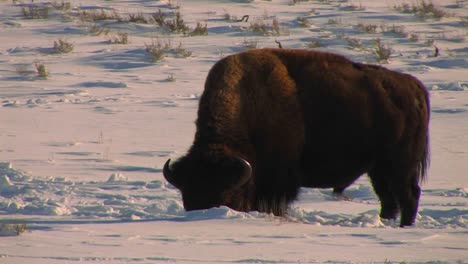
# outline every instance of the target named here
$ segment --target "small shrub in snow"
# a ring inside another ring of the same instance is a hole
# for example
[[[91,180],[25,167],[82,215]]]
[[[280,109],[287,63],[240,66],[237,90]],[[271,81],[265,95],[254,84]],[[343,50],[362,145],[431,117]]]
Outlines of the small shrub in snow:
[[[90,33],[96,36],[104,35],[108,35],[110,31],[110,29],[106,27],[102,27],[96,23],[92,24],[87,26]]]
[[[392,53],[392,49],[389,47],[383,44],[379,38],[375,39],[374,40],[374,47],[375,55],[377,60],[382,62],[383,61],[387,61]]]
[[[54,41],[54,44],[53,49],[55,53],[68,53],[72,51],[73,51],[74,47],[73,44],[63,39],[59,39],[56,41]]]
[[[16,236],[20,235],[26,231],[27,229],[27,225],[23,223],[19,224],[13,223],[1,223],[0,226],[0,237],[3,236]]]
[[[403,261],[396,261],[396,262],[388,260],[387,258],[384,262],[384,264],[408,264],[407,262]]]
[[[93,22],[99,21],[112,20],[116,20],[120,22],[124,21],[123,20],[120,14],[115,10],[110,10],[112,11],[101,9],[99,10],[92,10],[90,11],[86,10],[82,10],[79,14],[81,20],[84,21],[95,21]]]
[[[300,4],[301,3],[308,2],[311,0],[291,0],[290,4],[293,5]]]
[[[329,18],[327,24],[330,25],[338,25],[342,24],[342,20],[338,18]]]
[[[122,32],[117,32],[116,35],[112,36],[109,41],[112,44],[127,44],[129,43],[128,38],[128,33]]]
[[[174,52],[180,57],[186,58],[191,56],[192,54],[193,53],[189,51],[182,47],[182,43],[180,42],[179,41],[179,45],[178,47],[174,49]]]
[[[256,49],[258,46],[258,41],[256,40],[247,40],[245,39],[242,44],[243,46],[244,47],[248,49]]]
[[[170,0],[167,1],[167,6],[170,8],[176,9],[180,9],[180,5],[178,1]]]
[[[435,6],[432,2],[432,1],[421,0],[421,1],[411,4],[411,5],[407,3],[403,3],[400,5],[395,5],[394,8],[395,9],[401,12],[406,13],[412,13],[419,17],[424,19],[429,18],[441,19],[442,17],[449,16],[449,13],[440,8]]]
[[[191,31],[189,35],[192,36],[204,36],[208,35],[208,31],[206,22],[204,25],[200,22],[197,22],[197,26]]]
[[[168,15],[164,13],[159,9],[157,13],[155,13],[151,14],[152,20],[158,25],[164,28],[170,32],[173,33],[181,33],[186,34],[190,29],[186,24],[183,19],[181,14],[179,10],[174,13],[174,18],[168,18]],[[202,26],[200,23],[200,27]]]
[[[129,19],[128,21],[133,23],[148,24],[149,22],[149,21],[145,16],[143,13],[139,12],[140,13],[133,14],[129,14]]]
[[[175,82],[176,80],[174,76],[174,74],[170,73],[172,74],[169,74],[167,78],[164,80],[167,82]]]
[[[187,50],[183,47],[181,42],[179,42],[179,45],[175,48],[174,49],[172,45],[170,39],[164,43],[158,39],[157,42],[153,39],[151,44],[145,44],[146,50],[151,56],[153,62],[156,62],[162,60],[167,54],[171,54],[174,56],[181,58],[186,58],[191,56],[193,53]]]
[[[435,40],[433,39],[428,39],[425,41],[425,45],[428,47],[433,46],[435,42]]]
[[[263,22],[262,21],[258,21],[258,22],[251,23],[249,28],[250,30],[250,31],[261,34],[262,35],[267,35],[268,30],[268,26]]]
[[[271,35],[275,36],[279,36],[280,34],[280,29],[278,20],[276,19],[277,18],[273,19],[271,24],[266,24],[264,21],[260,20],[250,24],[249,30],[255,33],[262,34],[260,35],[267,36],[271,36]]]
[[[181,33],[185,34],[189,29],[189,28],[184,21],[180,12],[178,10],[175,14],[175,18],[166,20],[164,21],[164,25],[170,32],[175,33]]]
[[[157,62],[161,60],[165,57],[165,50],[169,49],[169,44],[164,45],[158,40],[156,43],[153,39],[151,44],[145,44],[145,50],[150,54],[152,62]]]
[[[377,30],[378,26],[373,24],[366,24],[360,23],[356,25],[356,29],[357,28],[367,33],[377,33]]]
[[[298,17],[297,20],[298,24],[302,26],[303,27],[309,27],[313,24],[305,17]]]
[[[399,5],[394,5],[394,7],[393,8],[398,11],[405,13],[412,13],[412,11],[411,7],[409,3],[404,2]]]
[[[349,46],[355,49],[363,49],[363,45],[361,41],[362,40],[360,40],[356,38],[348,37],[343,38],[345,39]]]
[[[381,27],[382,32],[386,33],[390,33],[395,34],[401,37],[405,37],[404,38],[408,37],[408,33],[405,30],[404,26],[392,24],[391,26],[383,25]]]
[[[21,64],[23,65],[18,65],[16,68],[16,72],[20,75],[25,77],[30,75],[34,73],[34,71],[32,71],[29,69],[29,65],[25,64]]]
[[[313,40],[315,41],[309,41],[311,42],[307,43],[307,47],[312,49],[313,48],[318,48],[324,46],[317,40]]]
[[[164,13],[163,14],[160,8],[157,13],[150,14],[154,22],[155,23],[160,26],[163,26],[165,22],[166,17]]]
[[[49,73],[44,63],[40,61],[35,61],[34,64],[35,67],[37,72],[38,76],[43,79],[47,79],[49,77]]]
[[[224,12],[223,18],[224,20],[231,21],[233,18],[230,13],[226,12],[225,14]]]
[[[44,19],[49,17],[49,9],[51,9],[47,6],[30,6],[26,7],[22,7],[22,13],[24,18],[29,19]]]
[[[440,19],[445,16],[449,16],[449,14],[445,11],[440,8],[436,7],[432,2],[433,1],[428,1],[422,0],[417,7],[418,12],[416,12],[416,15],[421,16],[424,18],[428,17],[432,17],[438,19]]]
[[[462,25],[464,26],[468,26],[468,16],[464,16],[466,17],[461,17],[460,20]]]
[[[158,39],[157,41],[153,40],[152,39],[151,44],[145,44],[146,46],[146,51],[151,54],[153,62],[159,61],[163,58],[168,54],[172,54],[174,56],[181,58],[186,58],[192,56],[192,52],[187,50],[182,46],[182,42],[179,42],[179,45],[175,48],[173,48],[171,40],[169,39],[165,42],[164,43]]]
[[[411,33],[409,39],[411,42],[415,42],[419,41],[419,35],[415,33]]]
[[[66,2],[62,0],[61,2],[55,1],[51,4],[54,9],[63,11],[67,11],[71,9],[71,4],[70,2]]]
[[[279,36],[280,34],[280,28],[278,20],[275,18],[274,20],[273,18],[272,25],[272,29],[275,36]]]
[[[365,10],[365,8],[360,2],[359,5],[353,4],[355,3],[351,3],[346,5],[345,5],[341,7],[342,10],[347,11],[361,11]]]

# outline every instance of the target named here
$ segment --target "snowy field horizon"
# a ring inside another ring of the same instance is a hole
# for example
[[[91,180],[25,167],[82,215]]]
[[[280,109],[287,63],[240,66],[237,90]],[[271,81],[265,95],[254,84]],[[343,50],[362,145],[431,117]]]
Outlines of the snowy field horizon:
[[[37,1],[0,1],[0,263],[188,263],[468,263],[468,30],[467,0],[402,1],[398,0],[361,1],[331,0],[209,0],[175,1],[139,0]],[[176,159],[186,152],[193,140],[198,103],[207,73],[216,61],[226,56],[249,49],[278,47],[279,43],[285,48],[317,50],[336,53],[358,62],[378,64],[393,70],[410,74],[421,80],[429,91],[431,102],[430,136],[431,146],[431,161],[426,182],[422,183],[422,192],[416,225],[399,229],[397,221],[381,220],[379,216],[380,205],[367,176],[363,176],[345,191],[346,200],[336,198],[330,189],[301,189],[300,197],[289,209],[287,218],[256,212],[243,213],[224,207],[185,212],[179,191],[163,178],[162,169],[167,159]],[[24,224],[27,230],[18,230],[18,224]]]

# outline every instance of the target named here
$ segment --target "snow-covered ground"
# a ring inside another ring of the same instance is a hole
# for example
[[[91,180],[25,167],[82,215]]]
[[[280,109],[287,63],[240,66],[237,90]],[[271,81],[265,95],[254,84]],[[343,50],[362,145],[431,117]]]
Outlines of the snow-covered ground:
[[[0,1],[0,263],[223,263],[468,263],[468,46],[467,42],[468,4],[466,0],[434,0],[435,7],[447,13],[441,19],[400,11],[406,4],[419,6],[417,1],[275,0],[270,1],[200,0],[173,1],[133,0],[74,0],[70,1]],[[344,192],[352,200],[337,200],[330,190],[303,189],[300,198],[291,208],[286,219],[254,212],[242,213],[223,207],[191,212],[184,212],[179,192],[164,180],[161,169],[166,159],[182,156],[193,140],[197,105],[208,70],[221,57],[253,47],[276,47],[275,39],[285,48],[304,48],[335,52],[360,62],[381,63],[388,68],[412,74],[422,80],[431,93],[431,164],[427,181],[423,186],[419,215],[415,227],[399,228],[393,221],[381,221],[378,216],[379,203],[365,175]],[[174,12],[179,12],[191,32],[199,22],[207,25],[208,35],[195,36],[173,33],[151,21],[147,23],[128,22],[130,15],[148,18],[154,13],[172,20]],[[153,62],[145,47],[154,43],[173,48],[161,61]],[[376,60],[374,43],[378,39],[393,51],[386,62]],[[56,53],[52,47],[60,39],[74,45],[71,53]],[[119,14],[121,21],[115,19],[92,21],[88,14],[103,14]],[[118,32],[128,33],[129,44],[112,44],[108,41],[117,37]],[[16,237],[10,223],[26,223],[27,231]],[[34,63],[46,65],[47,78],[39,78]],[[27,18],[46,9],[47,18]],[[255,25],[264,29],[264,33],[252,31]],[[244,15],[249,15],[249,21],[240,21]]]

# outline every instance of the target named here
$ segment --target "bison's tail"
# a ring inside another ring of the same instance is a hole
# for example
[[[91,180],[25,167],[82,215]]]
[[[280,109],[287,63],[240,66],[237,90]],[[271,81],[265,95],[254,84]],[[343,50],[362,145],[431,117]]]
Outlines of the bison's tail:
[[[429,135],[427,133],[424,145],[424,150],[423,150],[421,159],[418,165],[419,177],[421,182],[423,182],[427,180],[427,171],[430,161],[429,139]]]
[[[424,96],[424,105],[421,106],[420,116],[421,120],[420,130],[418,134],[419,138],[420,156],[418,164],[418,168],[419,179],[421,183],[427,180],[427,171],[430,162],[429,131],[430,107],[429,94],[423,84],[419,82],[419,88],[421,89]]]

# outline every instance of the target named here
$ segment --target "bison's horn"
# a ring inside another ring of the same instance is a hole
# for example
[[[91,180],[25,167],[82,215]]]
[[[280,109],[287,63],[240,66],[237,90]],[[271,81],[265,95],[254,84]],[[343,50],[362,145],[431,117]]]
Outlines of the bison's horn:
[[[244,184],[251,178],[252,174],[252,167],[250,163],[246,160],[240,157],[238,157],[238,159],[241,163],[243,165],[244,171],[244,175],[243,173],[241,180],[240,178],[240,183],[241,185]]]
[[[165,164],[163,170],[163,175],[166,180],[172,184],[175,184],[173,183],[174,181],[173,174],[170,168],[170,163],[171,159],[168,159]]]

